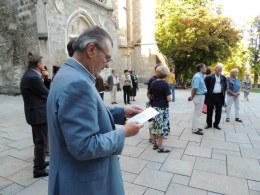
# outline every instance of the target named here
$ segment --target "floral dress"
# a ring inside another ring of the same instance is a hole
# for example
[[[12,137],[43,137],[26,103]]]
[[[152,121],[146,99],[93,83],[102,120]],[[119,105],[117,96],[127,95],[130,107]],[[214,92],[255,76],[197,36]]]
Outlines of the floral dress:
[[[155,80],[152,84],[149,91],[152,97],[152,107],[160,113],[156,116],[155,116],[152,122],[152,134],[155,135],[161,136],[163,135],[167,136],[168,135],[170,131],[169,112],[169,103],[167,100],[167,96],[171,95],[171,92],[168,84],[163,80]]]

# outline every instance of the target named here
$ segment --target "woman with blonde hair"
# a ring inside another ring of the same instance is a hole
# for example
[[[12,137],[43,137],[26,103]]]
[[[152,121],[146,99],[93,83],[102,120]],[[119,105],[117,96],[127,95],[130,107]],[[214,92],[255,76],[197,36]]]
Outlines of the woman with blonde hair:
[[[153,148],[155,151],[157,148],[159,153],[167,153],[171,151],[166,149],[163,146],[163,137],[168,135],[170,131],[169,114],[169,104],[172,100],[171,90],[170,89],[168,84],[165,80],[167,76],[168,76],[170,72],[168,67],[164,66],[159,66],[156,70],[156,78],[157,78],[151,85],[149,92],[149,98],[152,99],[152,107],[158,111],[160,113],[153,119],[152,130],[154,147]],[[158,145],[157,142],[156,137],[157,139],[158,137]]]
[[[232,105],[234,102],[235,108],[235,121],[239,122],[243,122],[242,121],[239,117],[239,93],[241,86],[241,82],[239,78],[237,78],[239,72],[237,68],[235,68],[230,71],[230,75],[227,79],[227,99],[226,116],[226,122],[230,122],[230,114]]]
[[[247,72],[245,78],[244,76],[243,85],[244,99],[245,101],[249,101],[248,96],[251,89],[251,80],[249,72],[248,74]]]

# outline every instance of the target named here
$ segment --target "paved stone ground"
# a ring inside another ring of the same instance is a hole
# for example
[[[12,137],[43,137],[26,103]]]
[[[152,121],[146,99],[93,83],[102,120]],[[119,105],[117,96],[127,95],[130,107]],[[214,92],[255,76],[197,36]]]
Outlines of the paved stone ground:
[[[193,108],[193,103],[186,101],[190,91],[179,90],[176,92],[177,100],[175,103],[171,103],[170,110],[171,131],[170,135],[164,144],[172,150],[169,154],[159,154],[152,149],[152,145],[148,143],[148,130],[147,126],[135,137],[126,139],[124,151],[120,158],[125,190],[127,195],[137,195],[141,194],[150,195],[211,195],[215,194],[252,195],[260,194],[260,94],[250,94],[250,102],[245,102],[241,101],[241,117],[244,122],[240,123],[235,122],[233,117],[230,123],[224,122],[223,116],[220,126],[223,130],[208,129],[204,131],[204,136],[200,136],[191,134],[191,119]],[[0,194],[5,195],[9,194],[28,195],[47,195],[47,182],[48,178],[38,179],[32,179],[32,173],[33,147],[31,133],[31,128],[26,124],[23,111],[23,102],[21,97],[4,96],[0,96]],[[145,89],[141,89],[138,93],[137,101],[134,104],[144,107],[146,100]],[[110,100],[110,94],[106,93],[105,102],[109,104]],[[122,105],[122,91],[119,95],[119,105]],[[205,125],[205,114],[201,119],[201,125]]]

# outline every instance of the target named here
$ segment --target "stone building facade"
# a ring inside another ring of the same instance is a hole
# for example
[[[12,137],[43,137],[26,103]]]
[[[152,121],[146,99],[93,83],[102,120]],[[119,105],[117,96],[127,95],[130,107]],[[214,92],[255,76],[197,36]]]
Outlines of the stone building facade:
[[[153,68],[156,63],[160,61],[164,62],[163,57],[158,53],[156,43],[154,39],[154,22],[155,0],[149,0],[149,7],[148,0],[11,0],[2,0],[0,4],[0,94],[20,94],[19,85],[21,77],[27,68],[28,52],[43,56],[48,70],[52,70],[52,65],[61,66],[68,56],[66,50],[66,46],[70,38],[77,36],[87,28],[93,25],[98,25],[107,30],[114,41],[113,56],[113,60],[111,64],[111,68],[115,68],[120,75],[122,74],[124,69],[128,69],[135,70],[139,76],[141,81],[146,82],[153,72]],[[103,70],[103,76],[106,77],[110,72],[110,70]]]

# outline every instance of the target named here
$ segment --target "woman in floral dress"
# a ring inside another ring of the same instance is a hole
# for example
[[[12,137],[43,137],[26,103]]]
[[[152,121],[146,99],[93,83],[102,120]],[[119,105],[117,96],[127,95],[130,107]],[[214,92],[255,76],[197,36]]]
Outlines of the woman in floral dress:
[[[153,148],[155,151],[157,148],[159,153],[167,153],[171,151],[166,149],[163,146],[163,137],[168,135],[170,131],[169,114],[169,104],[172,100],[171,91],[168,84],[167,84],[165,80],[169,73],[170,72],[168,67],[164,66],[159,66],[156,70],[156,74],[157,78],[152,84],[149,91],[150,97],[152,100],[152,107],[158,111],[159,113],[154,119],[153,121],[152,130],[154,147]],[[158,138],[158,144],[156,139],[156,138]]]

